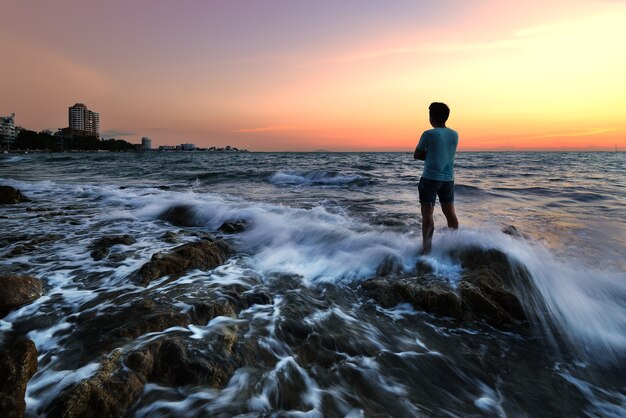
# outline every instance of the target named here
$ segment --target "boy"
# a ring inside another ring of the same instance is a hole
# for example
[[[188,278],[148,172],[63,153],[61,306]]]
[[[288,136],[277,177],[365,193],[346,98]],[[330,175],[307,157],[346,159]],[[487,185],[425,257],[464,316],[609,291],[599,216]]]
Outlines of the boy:
[[[458,133],[445,125],[451,110],[444,103],[434,102],[429,107],[430,123],[434,128],[424,131],[414,152],[414,159],[425,161],[424,168],[418,187],[422,218],[423,248],[421,254],[428,254],[431,249],[434,226],[433,215],[436,198],[438,195],[443,213],[446,217],[449,228],[458,229],[458,220],[455,213],[454,202],[454,158],[458,142]]]

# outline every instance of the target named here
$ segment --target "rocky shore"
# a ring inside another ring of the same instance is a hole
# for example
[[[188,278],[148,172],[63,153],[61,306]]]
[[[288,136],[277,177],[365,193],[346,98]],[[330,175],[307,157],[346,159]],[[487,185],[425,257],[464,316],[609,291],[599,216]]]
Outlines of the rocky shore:
[[[177,233],[169,231],[158,238],[170,245],[167,249],[154,252],[139,268],[126,276],[119,290],[103,291],[69,316],[71,332],[65,342],[65,349],[80,364],[99,362],[97,370],[88,377],[66,387],[58,393],[55,400],[37,412],[52,417],[122,417],[144,392],[146,385],[155,384],[167,387],[193,387],[224,388],[237,369],[247,365],[257,352],[256,348],[240,341],[237,333],[227,331],[213,335],[209,351],[196,349],[192,340],[160,332],[178,327],[203,326],[218,317],[235,318],[252,305],[272,305],[273,297],[258,278],[246,278],[256,285],[252,288],[238,284],[223,285],[202,293],[193,292],[166,297],[157,290],[193,271],[210,271],[228,262],[237,252],[229,237],[246,231],[246,222],[239,220],[225,222],[211,234],[198,231],[192,208],[182,205],[170,207],[160,215],[161,222],[184,228]],[[357,290],[363,303],[370,301],[386,309],[408,302],[417,310],[467,323],[484,321],[498,328],[521,331],[527,326],[529,317],[523,300],[534,292],[527,271],[500,251],[492,249],[466,248],[449,255],[463,266],[462,278],[455,285],[438,277],[432,267],[422,262],[416,266],[414,276],[401,276],[392,266],[384,263],[379,269],[380,276],[364,281]],[[0,342],[0,417],[21,417],[24,413],[26,384],[38,368],[37,348],[17,326],[5,334]],[[37,301],[48,290],[47,277],[32,277],[21,273],[17,272],[0,275],[0,318]],[[278,330],[284,339],[301,348],[301,355],[323,363],[324,352],[336,347],[337,342],[314,332],[304,319],[304,312],[293,311]],[[122,263],[126,257],[132,257],[137,240],[130,234],[98,236],[85,250],[94,261],[105,263]],[[36,236],[16,235],[0,237],[0,248],[12,246],[9,257],[35,253],[44,246],[52,246],[63,237],[53,234]],[[78,208],[56,210],[26,205],[32,202],[17,189],[0,185],[0,203],[7,205],[22,205],[23,209],[52,219],[61,217]],[[347,343],[339,350],[358,353],[359,349]],[[339,360],[336,353],[328,358],[329,365]],[[51,360],[43,355],[40,367]],[[86,277],[84,286],[92,286]],[[125,253],[114,251],[123,248]]]

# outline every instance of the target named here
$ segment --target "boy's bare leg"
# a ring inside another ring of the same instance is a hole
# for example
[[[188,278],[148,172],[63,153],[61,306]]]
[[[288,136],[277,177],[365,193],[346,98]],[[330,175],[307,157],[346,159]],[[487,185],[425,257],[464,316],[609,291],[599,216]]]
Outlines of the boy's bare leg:
[[[430,252],[432,244],[432,238],[434,231],[434,222],[433,217],[434,209],[434,205],[426,204],[421,204],[422,224],[423,246],[421,253],[423,255],[427,254]]]
[[[454,203],[442,203],[441,205],[442,211],[446,218],[448,226],[448,228],[454,229],[458,229],[459,223],[455,212]]]

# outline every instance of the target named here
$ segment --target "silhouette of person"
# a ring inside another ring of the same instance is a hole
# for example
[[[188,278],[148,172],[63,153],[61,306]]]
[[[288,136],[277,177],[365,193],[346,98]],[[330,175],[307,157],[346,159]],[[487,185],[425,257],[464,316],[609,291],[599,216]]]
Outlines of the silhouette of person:
[[[425,161],[424,168],[418,187],[422,219],[422,226],[423,246],[421,254],[427,254],[431,251],[434,228],[433,214],[437,195],[441,205],[442,211],[447,220],[448,228],[457,229],[459,225],[454,206],[454,159],[458,143],[458,133],[445,125],[451,111],[445,103],[434,102],[429,105],[429,121],[433,128],[423,132],[414,153],[414,159]]]

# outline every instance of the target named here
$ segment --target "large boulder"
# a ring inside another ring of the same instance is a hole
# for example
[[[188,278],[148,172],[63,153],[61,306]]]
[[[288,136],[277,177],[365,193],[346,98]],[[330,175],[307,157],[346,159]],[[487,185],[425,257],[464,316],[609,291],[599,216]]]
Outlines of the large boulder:
[[[6,418],[16,418],[24,416],[25,406],[25,394],[27,383],[37,369],[37,357],[38,353],[34,343],[30,340],[21,339],[10,343],[0,352],[0,416]]]
[[[236,340],[236,335],[227,333],[216,340],[212,346],[213,350],[207,353],[189,348],[182,339],[175,337],[164,337],[132,351],[124,356],[117,350],[104,360],[95,375],[80,382],[62,392],[52,404],[48,416],[56,418],[105,418],[123,416],[129,407],[139,399],[147,382],[153,382],[171,387],[191,385],[215,388],[224,387],[238,366],[239,360],[232,350]]]
[[[105,418],[122,416],[124,411],[142,394],[145,382],[141,375],[132,371],[121,369],[121,351],[115,351],[103,361],[94,376],[84,380],[62,392],[60,396],[54,401],[51,410],[48,414],[49,417],[68,418]]]
[[[175,226],[184,227],[203,226],[199,224],[196,218],[196,214],[194,211],[192,206],[188,205],[176,205],[168,208],[161,213],[158,218],[167,222]]]
[[[464,320],[484,319],[493,325],[507,327],[528,319],[521,301],[523,297],[533,291],[529,274],[525,268],[499,250],[471,247],[455,251],[449,255],[459,261],[463,268],[461,280],[454,285],[444,278],[438,277],[422,263],[417,265],[417,277],[403,278],[379,278],[371,279],[363,283],[362,287],[366,294],[385,307],[391,307],[401,303],[410,303],[416,308],[438,315]]]
[[[0,204],[15,204],[23,202],[28,202],[31,200],[24,195],[17,189],[10,186],[0,186]]]
[[[159,332],[171,327],[179,326],[183,327],[188,325],[193,321],[189,314],[181,312],[168,304],[148,298],[144,298],[133,302],[126,302],[124,307],[120,309],[113,306],[101,312],[86,311],[72,319],[75,324],[75,330],[72,341],[78,351],[86,351],[96,353],[106,352],[142,335],[153,332]]]
[[[169,251],[161,252],[154,254],[149,262],[143,265],[138,272],[137,277],[137,281],[145,286],[154,280],[169,275],[177,276],[181,275],[187,271],[194,269],[209,270],[223,264],[227,259],[231,253],[231,249],[225,241],[212,238],[206,238],[196,242],[189,243],[176,247]]]
[[[0,278],[0,317],[5,316],[8,312],[37,299],[43,294],[43,286],[41,280],[30,276],[16,275],[2,275]]]
[[[93,242],[90,247],[92,250],[90,256],[95,260],[100,260],[104,258],[108,255],[110,248],[115,245],[131,245],[136,243],[136,239],[130,235],[125,234],[123,235],[113,235],[105,236]]]

